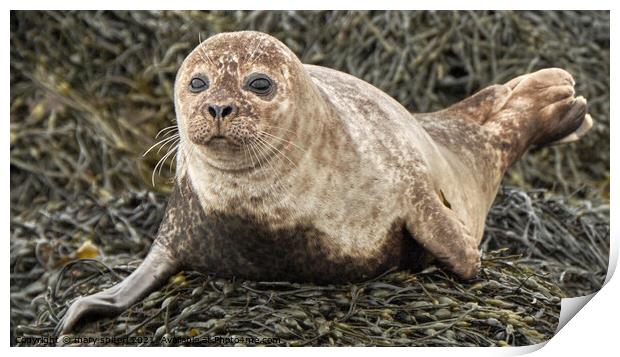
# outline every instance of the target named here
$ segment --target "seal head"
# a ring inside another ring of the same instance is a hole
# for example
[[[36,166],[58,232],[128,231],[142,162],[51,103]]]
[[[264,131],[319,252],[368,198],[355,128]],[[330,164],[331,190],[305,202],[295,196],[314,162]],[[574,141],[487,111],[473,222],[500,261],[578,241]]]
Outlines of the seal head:
[[[308,108],[317,90],[307,84],[312,82],[299,60],[285,45],[271,36],[256,32],[221,33],[208,39],[195,48],[185,60],[178,72],[175,84],[175,106],[181,141],[191,146],[198,156],[208,164],[220,170],[235,171],[248,169],[258,164],[258,157],[268,153],[245,151],[243,147],[258,146],[261,141],[277,150],[284,142],[275,138],[286,138],[296,131],[300,120],[313,120],[307,115],[318,108]]]

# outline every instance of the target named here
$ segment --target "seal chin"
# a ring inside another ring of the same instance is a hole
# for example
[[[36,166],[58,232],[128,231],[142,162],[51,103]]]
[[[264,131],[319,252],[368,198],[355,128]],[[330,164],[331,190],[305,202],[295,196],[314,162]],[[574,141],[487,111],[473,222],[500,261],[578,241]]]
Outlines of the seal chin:
[[[203,155],[203,162],[212,168],[222,172],[235,173],[237,174],[250,171],[255,167],[249,162],[246,162],[242,159],[243,155],[239,157],[230,157],[211,155]]]
[[[238,148],[240,145],[236,143],[229,138],[225,136],[221,135],[216,135],[208,139],[205,145],[205,146],[216,149],[223,149]]]
[[[202,158],[203,162],[220,171],[234,172],[248,170],[251,166],[244,154],[244,150],[242,146],[231,138],[223,135],[215,135],[205,138],[191,141],[195,146],[195,152],[198,157]]]
[[[237,151],[240,149],[241,145],[237,142],[228,136],[220,134],[214,134],[206,137],[204,136],[191,136],[190,134],[190,139],[194,144],[199,146],[208,150],[212,150],[220,152],[223,151]]]

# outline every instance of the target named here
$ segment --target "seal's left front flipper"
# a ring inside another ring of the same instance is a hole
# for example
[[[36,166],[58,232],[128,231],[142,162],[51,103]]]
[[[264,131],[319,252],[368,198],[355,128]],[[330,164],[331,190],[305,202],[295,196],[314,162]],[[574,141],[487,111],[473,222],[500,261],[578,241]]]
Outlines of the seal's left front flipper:
[[[89,296],[79,298],[69,307],[56,328],[56,335],[63,335],[73,331],[76,326],[89,318],[117,315],[145,296],[165,283],[168,278],[178,270],[177,264],[173,263],[164,250],[155,243],[150,252],[140,266],[129,276],[120,283],[110,288]]]
[[[478,240],[472,236],[466,226],[457,216],[455,212],[444,204],[440,195],[419,191],[412,195],[406,195],[410,201],[406,202],[406,226],[408,231],[417,242],[451,270],[462,278],[470,279],[476,276],[480,268],[480,254],[478,250]]]

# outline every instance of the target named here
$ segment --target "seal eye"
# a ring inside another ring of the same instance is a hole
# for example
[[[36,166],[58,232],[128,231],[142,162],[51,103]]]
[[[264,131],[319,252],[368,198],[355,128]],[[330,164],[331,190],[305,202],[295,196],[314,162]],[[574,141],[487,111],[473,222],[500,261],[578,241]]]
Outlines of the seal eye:
[[[268,90],[271,84],[270,83],[267,79],[263,78],[259,78],[254,80],[250,83],[250,86],[253,90],[261,92]]]
[[[257,73],[250,75],[246,81],[246,88],[251,91],[257,94],[262,95],[266,95],[271,93],[273,86],[272,80],[265,74]]]
[[[208,88],[208,80],[205,76],[201,75],[199,75],[192,78],[189,84],[189,88],[191,92],[197,93],[202,91]]]

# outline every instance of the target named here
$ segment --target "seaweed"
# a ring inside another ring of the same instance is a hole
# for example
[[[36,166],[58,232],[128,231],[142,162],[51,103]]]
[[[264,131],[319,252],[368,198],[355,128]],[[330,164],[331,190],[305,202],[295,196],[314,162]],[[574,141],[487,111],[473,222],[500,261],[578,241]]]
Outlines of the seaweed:
[[[572,73],[597,125],[578,144],[532,150],[510,170],[488,217],[483,244],[483,270],[474,282],[462,282],[435,265],[422,272],[394,271],[359,284],[325,285],[227,280],[190,270],[176,275],[166,285],[116,318],[108,318],[87,326],[82,335],[150,337],[134,345],[191,344],[178,338],[233,336],[267,338],[270,345],[485,346],[526,345],[551,339],[557,325],[561,298],[592,293],[601,287],[607,268],[609,245],[609,11],[59,11],[15,11],[11,13],[10,57],[11,253],[11,344],[16,345],[46,344],[27,342],[24,337],[47,337],[73,299],[109,287],[130,273],[146,253],[161,221],[174,170],[172,155],[161,161],[168,148],[148,151],[157,133],[174,124],[173,87],[175,73],[186,54],[204,38],[222,31],[257,30],[273,34],[288,46],[306,63],[328,66],[358,76],[390,94],[414,113],[441,109],[485,87],[543,67],[561,67]]]

